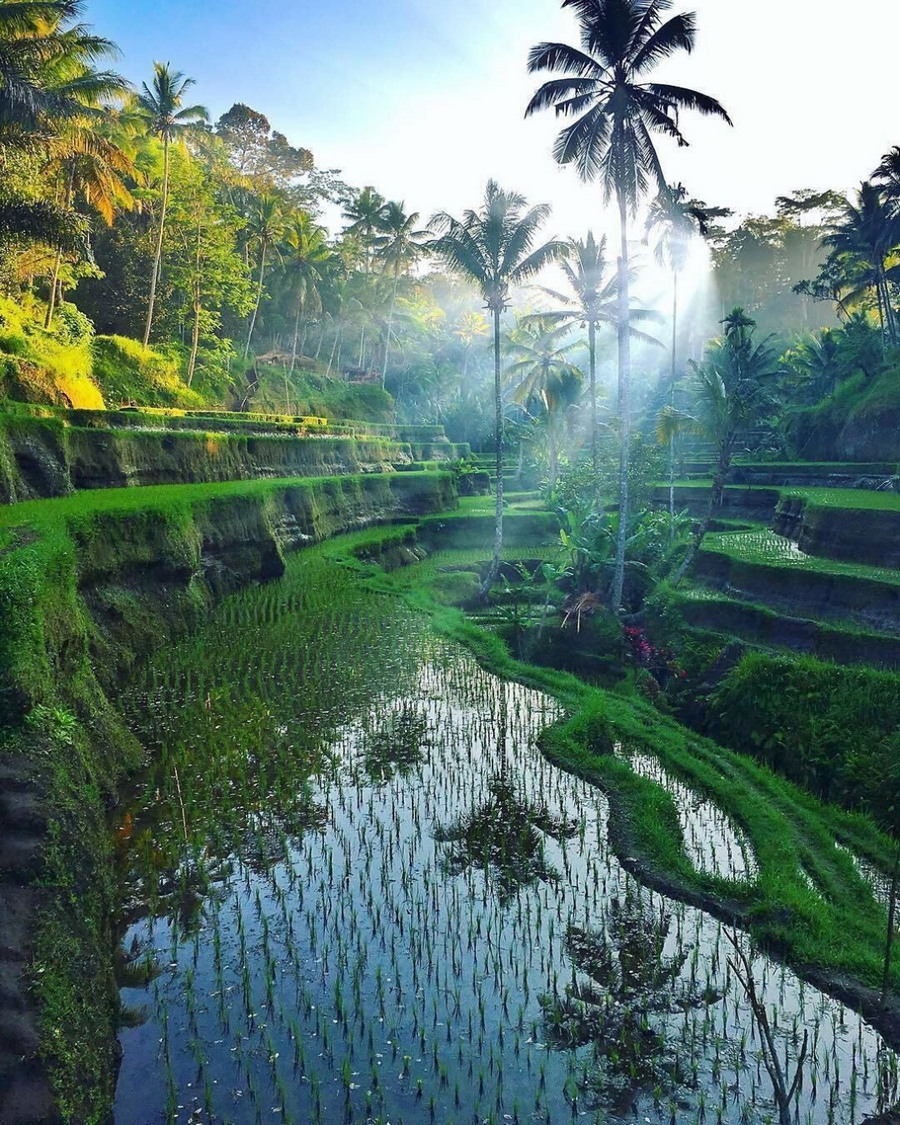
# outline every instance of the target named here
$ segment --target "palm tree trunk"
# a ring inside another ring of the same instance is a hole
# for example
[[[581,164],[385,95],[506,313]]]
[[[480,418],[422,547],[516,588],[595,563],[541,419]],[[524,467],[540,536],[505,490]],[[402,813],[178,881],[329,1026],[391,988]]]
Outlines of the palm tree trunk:
[[[677,329],[678,307],[678,271],[673,269],[673,296],[672,329],[671,368],[671,391],[674,404],[674,390],[677,373]]]
[[[482,598],[486,598],[487,593],[495,581],[499,572],[503,540],[503,467],[504,445],[503,411],[501,381],[501,334],[500,330],[501,310],[497,308],[493,309],[494,318],[494,378],[496,465],[495,510],[495,533],[493,558],[486,577],[479,592]]]
[[[49,330],[51,326],[55,311],[57,300],[57,294],[62,261],[62,249],[58,248],[56,254],[47,309],[44,326],[45,330]]]
[[[617,319],[618,351],[618,406],[620,430],[619,494],[619,509],[614,572],[610,594],[610,606],[615,613],[621,609],[624,585],[625,551],[629,514],[630,414],[630,304],[628,262],[628,204],[622,187],[617,190],[620,225],[621,248],[618,263],[618,315]]]
[[[675,529],[675,436],[672,432],[669,439],[669,490],[670,542],[674,541]]]
[[[591,458],[594,494],[599,498],[598,426],[597,413],[596,374],[596,323],[592,318],[588,323],[589,353],[589,377],[591,412]]]
[[[304,302],[301,297],[298,303],[293,335],[291,360],[290,367],[290,373],[293,374],[296,365],[299,334]]]
[[[160,218],[157,240],[152,272],[147,315],[143,340],[143,348],[148,348],[153,319],[158,282],[160,272],[164,233],[169,191],[169,139],[164,137],[164,159],[163,188]]]
[[[395,276],[388,321],[381,384],[383,390],[385,388],[392,331],[395,308],[398,286],[398,277]]]
[[[343,326],[339,325],[335,335],[326,372],[326,376],[330,376],[337,351],[338,344],[341,338],[343,330]]]
[[[192,338],[192,343],[187,375],[187,387],[191,387],[195,371],[199,349],[200,331],[200,321],[202,309],[199,299],[194,306],[194,312]]]
[[[549,467],[550,472],[549,477],[549,485],[551,493],[555,491],[558,479],[558,447],[554,415],[548,410],[548,435]]]
[[[258,281],[256,301],[251,318],[245,350],[244,357],[246,361],[250,353],[251,343],[260,306],[262,297],[267,253],[267,242],[263,241],[261,253],[260,271]]]

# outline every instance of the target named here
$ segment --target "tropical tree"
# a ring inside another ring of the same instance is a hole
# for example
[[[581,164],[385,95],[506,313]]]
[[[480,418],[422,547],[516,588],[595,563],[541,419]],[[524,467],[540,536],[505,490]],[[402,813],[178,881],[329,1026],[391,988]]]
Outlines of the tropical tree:
[[[0,141],[7,153],[44,149],[51,166],[45,169],[58,187],[51,197],[19,199],[10,184],[8,156],[4,159],[5,184],[0,192],[0,236],[57,246],[57,263],[64,251],[89,255],[86,224],[72,206],[77,189],[69,190],[69,178],[59,173],[63,156],[79,154],[81,165],[89,155],[114,164],[109,152],[103,153],[98,129],[102,102],[124,95],[129,88],[123,77],[109,70],[97,70],[97,61],[115,55],[113,43],[70,21],[77,19],[83,7],[80,0],[19,0],[0,4]],[[94,201],[101,193],[97,176],[85,173]]]
[[[574,349],[582,346],[582,341],[571,341],[569,325],[554,326],[549,321],[530,318],[528,322],[521,320],[507,340],[505,349],[510,359],[506,369],[506,376],[513,389],[512,400],[525,408],[534,400],[538,400],[546,413],[548,441],[550,490],[555,490],[558,476],[558,436],[559,418],[564,409],[578,400],[584,373],[568,358]]]
[[[296,294],[296,310],[293,333],[290,371],[292,375],[296,365],[300,327],[311,301],[315,301],[322,308],[324,291],[335,276],[341,261],[329,246],[327,232],[324,228],[314,222],[308,212],[300,211],[294,213],[289,220],[282,247],[282,261]]]
[[[116,49],[110,41],[94,35],[83,25],[75,23],[85,6],[82,0],[7,0],[0,4],[0,134],[5,145],[25,142],[36,133],[53,133],[60,122],[84,116],[85,108],[120,94],[127,85],[117,73],[96,70],[93,64],[100,59],[115,55]]]
[[[588,332],[589,374],[589,389],[591,408],[591,461],[595,483],[599,475],[597,400],[596,380],[597,332],[602,325],[616,326],[618,315],[617,276],[609,274],[605,236],[598,240],[590,230],[584,240],[572,239],[567,242],[560,265],[569,285],[569,293],[563,293],[547,287],[541,287],[542,292],[562,307],[535,315],[535,319],[572,327],[577,324],[586,325]],[[630,321],[657,319],[657,314],[644,309],[631,309]],[[641,332],[631,323],[630,334],[652,344],[658,341]]]
[[[630,396],[631,358],[628,223],[652,182],[661,190],[666,182],[653,138],[662,135],[687,146],[679,124],[682,109],[731,120],[717,100],[689,88],[646,80],[655,65],[681,50],[691,52],[695,38],[695,15],[681,14],[666,18],[673,0],[563,0],[562,6],[573,8],[580,25],[580,49],[564,43],[541,43],[529,52],[529,72],[547,71],[564,74],[542,84],[526,108],[526,116],[551,107],[559,118],[576,118],[560,132],[552,152],[560,164],[574,164],[583,181],[601,180],[607,201],[615,197],[619,220],[621,248],[618,263],[618,391],[620,424],[619,519],[615,570],[609,598],[613,609],[619,609],[622,599],[629,504]]]
[[[724,336],[708,345],[703,362],[694,365],[694,413],[697,419],[697,430],[715,445],[716,461],[707,511],[673,579],[677,584],[688,570],[723,499],[726,479],[742,433],[757,420],[763,407],[769,400],[765,382],[778,373],[777,361],[768,339],[757,344],[754,339],[755,322],[740,308],[734,308],[722,322],[725,328]]]
[[[93,117],[69,122],[61,134],[51,145],[47,170],[58,182],[58,198],[65,209],[70,211],[78,200],[101,217],[108,226],[112,226],[117,211],[130,210],[138,205],[128,185],[140,179],[132,154],[117,141],[95,128]],[[45,328],[51,327],[58,298],[62,299],[60,281],[64,249],[58,245],[52,273]]]
[[[363,254],[364,270],[368,274],[371,268],[374,238],[382,227],[386,202],[385,198],[369,184],[360,191],[344,200],[342,216],[350,224],[344,228],[344,234],[358,237]]]
[[[494,355],[494,396],[496,463],[496,515],[493,559],[481,591],[485,594],[499,572],[503,538],[503,471],[504,437],[501,368],[501,317],[509,302],[511,289],[528,281],[550,262],[562,256],[562,245],[554,240],[537,246],[540,229],[549,216],[548,205],[538,205],[528,209],[524,195],[502,190],[495,181],[489,180],[480,209],[466,211],[460,220],[442,212],[435,216],[430,225],[441,233],[431,246],[450,268],[473,282],[480,292],[493,319]]]
[[[883,157],[872,176],[872,181],[879,185],[890,210],[896,213],[900,210],[900,146],[894,146]]]
[[[679,410],[672,404],[666,404],[659,413],[656,420],[656,433],[659,444],[666,446],[668,451],[669,473],[669,513],[670,539],[674,538],[676,522],[675,517],[675,450],[678,437],[696,427],[696,419],[686,412]]]
[[[247,227],[248,247],[256,246],[259,253],[259,265],[257,277],[255,300],[250,319],[244,353],[245,360],[249,357],[252,340],[263,296],[269,249],[278,242],[283,230],[283,219],[280,199],[273,194],[268,193],[254,199],[251,206]]]
[[[401,273],[411,266],[424,252],[425,242],[431,235],[431,231],[415,229],[420,217],[420,212],[406,213],[402,202],[387,202],[382,210],[379,230],[383,232],[372,240],[374,249],[385,270],[393,279],[393,285],[385,339],[381,381],[384,388],[387,372],[397,295]]]
[[[858,302],[864,295],[874,291],[880,324],[885,341],[895,345],[898,341],[898,322],[891,295],[891,281],[897,272],[897,262],[892,260],[900,243],[900,213],[888,205],[880,189],[868,181],[862,183],[855,202],[847,200],[843,211],[822,240],[822,245],[831,251],[823,272],[834,266],[843,274],[844,287],[850,291],[845,300],[851,304]]]
[[[672,321],[670,387],[673,397],[677,374],[677,360],[679,277],[687,265],[692,239],[698,235],[708,237],[712,220],[732,215],[731,209],[710,207],[701,201],[688,198],[687,189],[680,183],[672,186],[665,185],[650,206],[646,222],[647,236],[656,231],[654,256],[658,264],[669,269],[672,275]]]
[[[156,295],[158,285],[169,196],[170,149],[181,137],[207,120],[208,114],[201,105],[185,106],[184,101],[185,94],[194,84],[194,80],[170,68],[169,64],[155,62],[152,85],[142,84],[142,91],[136,96],[136,113],[146,121],[149,132],[159,138],[163,147],[163,165],[160,209],[155,251],[151,275],[147,314],[143,340],[144,348],[148,346],[153,323]]]

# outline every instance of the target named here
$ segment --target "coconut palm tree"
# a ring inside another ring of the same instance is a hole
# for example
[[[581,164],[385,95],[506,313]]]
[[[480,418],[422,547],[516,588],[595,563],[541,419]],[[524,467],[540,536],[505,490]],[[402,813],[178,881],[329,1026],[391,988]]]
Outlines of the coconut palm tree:
[[[110,41],[94,35],[84,25],[73,23],[85,8],[82,0],[8,0],[0,5],[0,131],[4,144],[22,142],[36,132],[54,132],[59,122],[84,116],[86,108],[123,93],[129,86],[119,74],[94,69],[98,59],[115,56],[117,50]]]
[[[271,193],[253,198],[247,227],[248,247],[255,245],[259,251],[259,269],[257,277],[256,296],[250,320],[244,354],[245,360],[249,357],[252,340],[262,300],[269,251],[279,240],[283,231],[283,219],[280,199]]]
[[[677,373],[677,350],[679,277],[686,266],[692,239],[698,235],[708,237],[712,220],[732,215],[732,211],[727,208],[708,207],[704,202],[688,198],[687,190],[682,183],[671,186],[665,185],[651,204],[646,221],[646,237],[655,231],[657,235],[653,256],[660,266],[669,268],[672,275],[672,325],[670,387],[673,397]]]
[[[425,241],[431,237],[431,231],[423,229],[417,230],[416,226],[420,218],[420,212],[406,213],[402,202],[388,202],[382,209],[380,227],[382,233],[373,239],[373,247],[386,272],[393,277],[393,286],[386,333],[381,383],[384,388],[386,378],[400,274],[412,265],[425,251]]]
[[[694,379],[696,429],[716,446],[716,462],[707,511],[673,580],[679,582],[690,566],[722,501],[727,476],[742,432],[755,421],[769,397],[764,383],[778,372],[776,355],[769,345],[769,338],[758,344],[754,340],[755,321],[746,315],[743,309],[735,307],[723,321],[725,335],[709,345],[703,362],[693,365]]]
[[[852,303],[865,293],[874,289],[883,337],[887,343],[896,344],[898,340],[897,314],[892,301],[890,280],[897,267],[889,260],[900,244],[900,213],[888,206],[879,189],[872,182],[862,182],[855,202],[847,201],[842,212],[820,243],[831,251],[823,272],[835,266],[842,268],[847,287],[852,290],[845,300]]]
[[[163,147],[163,173],[161,189],[162,193],[143,344],[145,348],[149,345],[159,278],[169,194],[170,164],[170,148],[173,143],[208,119],[207,111],[200,105],[184,105],[185,94],[194,84],[194,80],[170,68],[170,64],[155,62],[152,86],[142,85],[142,90],[136,97],[136,113],[145,120],[149,132],[161,140]]]
[[[130,151],[115,139],[96,129],[92,118],[66,123],[59,137],[51,142],[47,172],[56,178],[60,186],[59,197],[64,208],[70,210],[78,199],[98,215],[108,226],[112,226],[116,212],[132,210],[138,205],[127,183],[139,180],[139,174]],[[58,245],[51,280],[45,328],[51,327],[57,302],[62,299],[59,283],[64,249]]]
[[[583,380],[583,372],[569,360],[569,356],[573,349],[584,346],[582,341],[572,341],[569,325],[554,326],[548,319],[521,318],[516,328],[508,337],[505,349],[511,360],[506,369],[507,380],[513,387],[512,400],[525,408],[534,399],[539,400],[546,412],[548,441],[550,490],[556,489],[558,474],[558,425],[561,412],[577,400]]]
[[[503,468],[504,438],[501,372],[501,316],[508,306],[511,288],[529,281],[545,266],[562,255],[562,245],[555,240],[537,246],[540,229],[550,214],[548,205],[538,205],[527,209],[526,199],[518,193],[505,191],[494,181],[489,180],[480,209],[466,211],[460,220],[442,212],[435,216],[430,225],[442,234],[431,245],[449,268],[473,282],[480,292],[493,319],[496,465],[496,518],[493,559],[482,589],[483,596],[495,580],[499,570],[503,536]]]
[[[282,257],[285,269],[290,276],[296,290],[297,304],[293,336],[290,370],[291,375],[296,367],[300,326],[311,300],[316,300],[321,308],[323,291],[335,276],[340,260],[328,244],[326,230],[314,222],[307,212],[299,211],[290,218],[282,247]]]
[[[617,277],[609,274],[605,236],[598,240],[590,230],[584,240],[570,239],[565,246],[565,253],[560,264],[569,286],[569,293],[564,293],[545,287],[540,287],[542,292],[563,307],[544,313],[534,314],[536,320],[547,320],[572,327],[578,323],[588,328],[589,375],[589,390],[591,405],[591,458],[594,481],[599,479],[596,375],[597,329],[603,325],[616,326],[618,314]],[[631,321],[659,319],[657,314],[646,310],[631,309]],[[629,334],[652,344],[659,342],[639,331],[632,322]]]
[[[552,107],[560,118],[576,118],[559,133],[553,152],[560,164],[574,164],[583,181],[601,180],[607,201],[615,197],[619,220],[621,248],[618,263],[618,390],[620,423],[619,518],[615,570],[609,599],[614,609],[621,607],[628,522],[628,481],[630,438],[630,378],[631,374],[628,222],[651,183],[662,189],[666,182],[653,138],[666,135],[684,147],[688,143],[681,131],[679,114],[687,109],[731,120],[717,100],[689,88],[646,80],[654,67],[680,50],[691,52],[695,39],[695,16],[683,13],[665,19],[673,0],[563,0],[562,6],[574,9],[580,25],[580,49],[564,43],[541,43],[530,51],[528,65],[530,73],[549,71],[564,75],[545,82],[532,97],[525,116]]]
[[[872,181],[881,187],[884,197],[890,209],[895,212],[900,211],[900,146],[895,146],[885,154],[872,176]]]
[[[371,269],[373,242],[376,233],[382,229],[386,200],[373,186],[367,185],[353,197],[345,200],[342,215],[350,224],[344,228],[344,233],[359,238],[362,247],[364,266],[364,272],[368,274]]]

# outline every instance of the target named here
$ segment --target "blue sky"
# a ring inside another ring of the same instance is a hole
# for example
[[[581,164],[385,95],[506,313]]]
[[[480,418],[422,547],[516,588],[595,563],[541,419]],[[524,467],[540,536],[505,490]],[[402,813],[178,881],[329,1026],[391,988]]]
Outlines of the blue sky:
[[[548,150],[556,128],[550,118],[522,121],[523,108],[535,84],[523,68],[527,48],[542,38],[575,40],[573,18],[553,0],[252,0],[88,0],[86,19],[121,47],[120,69],[136,82],[148,76],[154,59],[164,60],[198,80],[194,94],[216,117],[240,100],[263,112],[292,142],[312,148],[320,167],[340,167],[351,183],[367,183],[421,211],[454,210],[476,203],[488,175],[556,208],[553,223],[559,234],[579,233],[602,214],[597,190],[580,186],[571,172],[555,167]],[[719,96],[736,119],[734,131],[717,122],[684,121],[693,146],[681,152],[662,146],[664,163],[671,180],[683,179],[692,194],[745,211],[770,209],[775,195],[800,187],[851,189],[900,138],[893,55],[900,27],[899,0],[857,0],[851,9],[821,0],[694,0],[700,27],[698,50],[671,63],[665,77]]]

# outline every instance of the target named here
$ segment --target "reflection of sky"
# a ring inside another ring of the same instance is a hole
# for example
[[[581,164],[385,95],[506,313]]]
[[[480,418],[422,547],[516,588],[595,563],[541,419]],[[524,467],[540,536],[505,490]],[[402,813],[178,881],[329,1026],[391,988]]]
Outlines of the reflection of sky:
[[[540,995],[564,994],[574,971],[564,943],[568,924],[610,934],[613,899],[623,903],[637,888],[608,847],[606,799],[600,791],[550,765],[534,745],[536,734],[560,712],[554,701],[520,685],[500,682],[458,650],[412,629],[407,640],[424,650],[420,667],[346,722],[334,741],[338,768],[316,787],[316,799],[330,808],[323,829],[288,844],[286,856],[265,873],[250,869],[239,855],[219,908],[209,910],[196,943],[174,936],[166,919],[143,921],[128,934],[149,942],[165,971],[149,992],[125,991],[128,1004],[148,1004],[148,1023],[120,1035],[125,1052],[119,1081],[116,1121],[158,1120],[167,1089],[163,1061],[168,1053],[179,1107],[202,1106],[205,1081],[216,1119],[252,1120],[256,1098],[265,1119],[311,1121],[314,1084],[321,1083],[326,1121],[341,1120],[345,1095],[355,1121],[377,1116],[362,1109],[374,1072],[381,1119],[423,1123],[434,1118],[425,1107],[434,1095],[438,1120],[461,1120],[460,1103],[472,1107],[482,1078],[481,1107],[495,1106],[497,1120],[544,1101],[549,1121],[569,1119],[565,1096],[569,1056],[546,1048]],[[664,958],[681,964],[675,995],[694,995],[708,985],[715,999],[697,1007],[664,1004],[650,1019],[670,1044],[689,1044],[709,1105],[728,1087],[720,1118],[730,1125],[762,1125],[771,1107],[748,1006],[727,965],[731,953],[720,924],[700,911],[643,892],[644,914],[666,929]],[[858,1120],[873,1105],[879,1037],[854,1015],[775,964],[756,957],[753,971],[781,1050],[796,1054],[803,1029],[809,1026],[818,1089],[808,1063],[800,1100],[799,1124]],[[480,805],[497,776],[505,776],[525,802],[579,826],[572,839],[542,838],[545,861],[558,878],[529,881],[502,907],[494,871],[475,864],[449,877],[434,833]],[[384,783],[368,783],[357,769],[365,737],[403,704],[427,718],[428,735],[417,767]],[[647,1091],[634,1112],[610,1120],[668,1123],[675,1111],[666,1094],[656,1106]],[[694,1120],[694,1093],[683,1087],[682,1120]],[[353,1081],[344,1095],[340,1082],[345,1058]],[[414,1094],[415,1079],[423,1080],[422,1099]]]
[[[321,166],[340,166],[352,183],[368,183],[426,213],[439,208],[458,210],[477,199],[489,174],[535,199],[553,202],[559,234],[576,233],[597,220],[602,208],[597,191],[578,186],[573,173],[555,168],[548,151],[556,127],[549,116],[525,122],[521,115],[536,82],[523,69],[528,48],[542,39],[575,39],[572,17],[551,0],[456,0],[451,6],[429,0],[329,1],[205,0],[88,0],[86,18],[123,48],[122,69],[135,81],[147,77],[155,57],[197,78],[197,95],[217,117],[237,100],[261,109],[293,142],[312,148]],[[659,77],[694,86],[722,99],[736,120],[733,132],[717,121],[683,120],[692,146],[682,152],[663,145],[664,164],[672,180],[683,180],[693,195],[741,210],[769,210],[775,196],[804,186],[850,188],[871,171],[883,151],[898,141],[893,113],[893,44],[900,17],[886,0],[857,0],[851,20],[815,0],[760,0],[749,9],[715,0],[696,0],[700,35],[694,57],[680,57]]]

